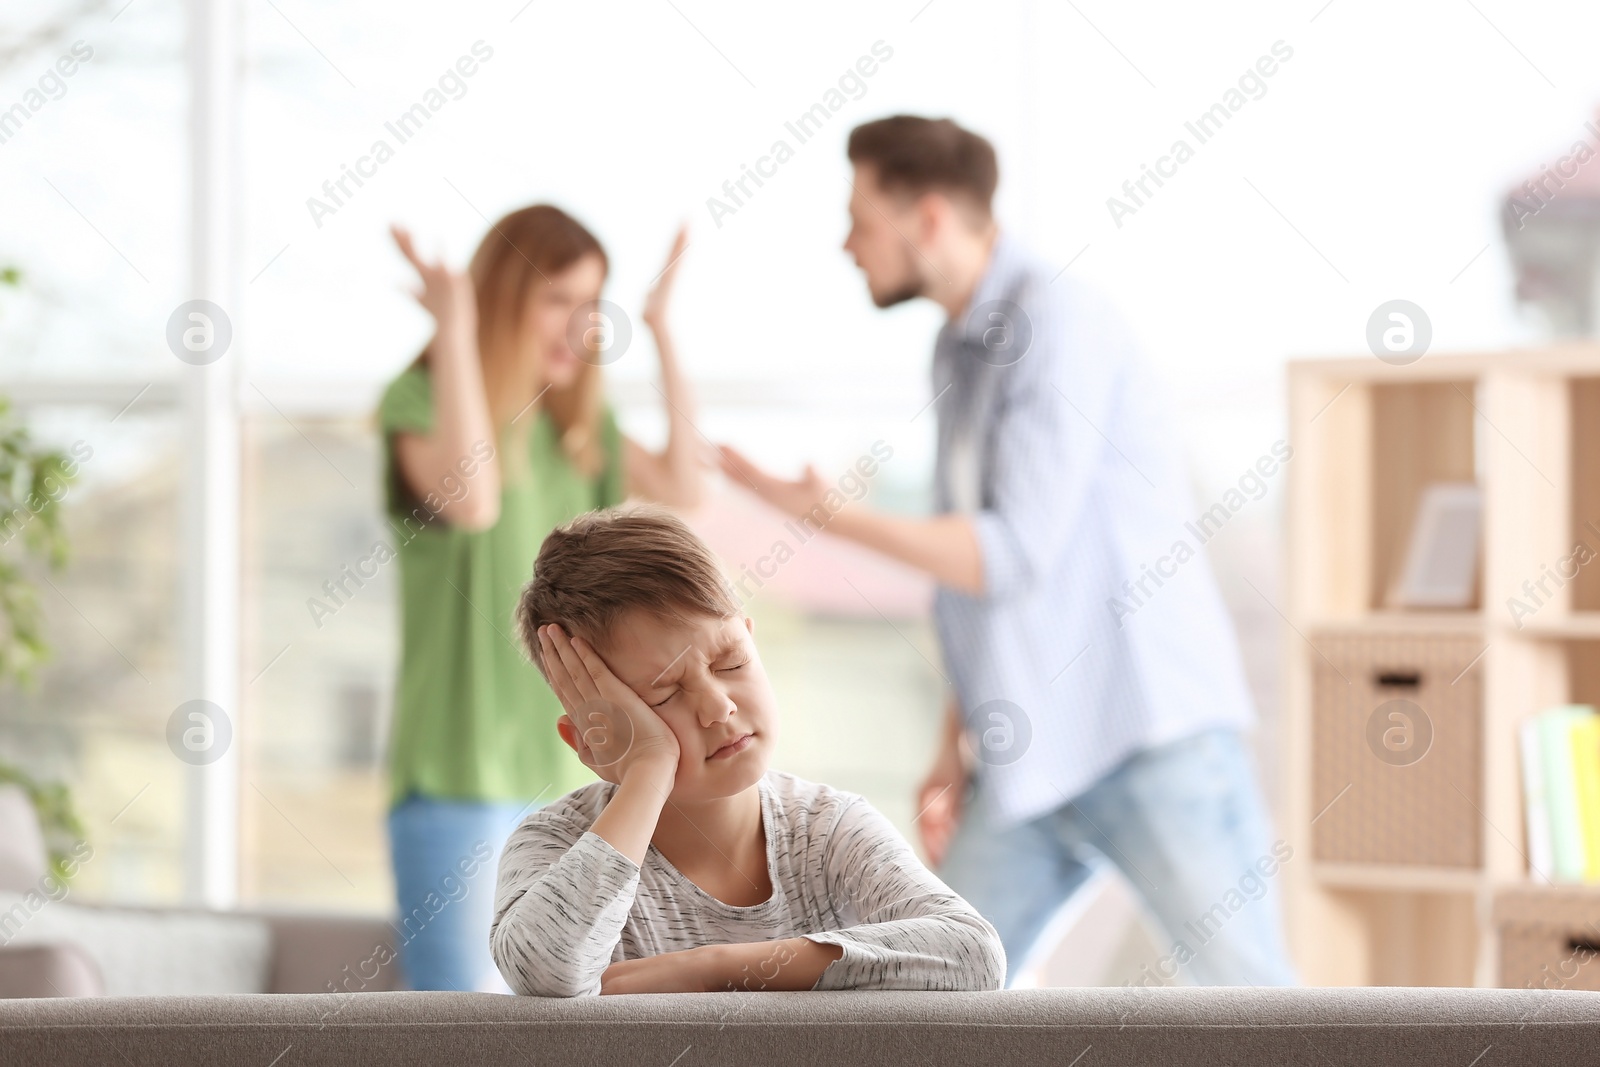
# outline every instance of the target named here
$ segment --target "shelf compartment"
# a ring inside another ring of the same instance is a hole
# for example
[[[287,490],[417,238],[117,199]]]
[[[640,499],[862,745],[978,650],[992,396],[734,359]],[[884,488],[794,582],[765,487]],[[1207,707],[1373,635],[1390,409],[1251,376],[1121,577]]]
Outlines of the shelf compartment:
[[[1371,454],[1372,504],[1370,537],[1369,606],[1374,610],[1385,609],[1390,585],[1401,572],[1423,491],[1434,482],[1477,482],[1475,382],[1469,380],[1376,385],[1372,387],[1372,435]],[[1481,563],[1474,590],[1481,586]]]
[[[1312,637],[1313,708],[1312,767],[1312,854],[1316,863],[1408,866],[1476,871],[1483,865],[1483,758],[1481,641],[1476,635],[1414,633],[1318,634]]]
[[[1534,988],[1600,990],[1600,968],[1594,965],[1594,956],[1600,952],[1600,887],[1528,886],[1502,890],[1496,894],[1493,911],[1499,946],[1499,985],[1506,988]]]

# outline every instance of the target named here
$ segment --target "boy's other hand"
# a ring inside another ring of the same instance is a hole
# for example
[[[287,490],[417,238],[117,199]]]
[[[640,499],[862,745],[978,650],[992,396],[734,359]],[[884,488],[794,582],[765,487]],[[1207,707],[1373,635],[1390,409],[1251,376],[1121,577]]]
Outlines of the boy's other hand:
[[[688,992],[713,992],[722,990],[730,976],[721,973],[727,968],[720,963],[724,949],[719,945],[708,945],[611,963],[601,975],[601,995]]]
[[[675,775],[680,753],[677,739],[663,719],[609,669],[603,660],[583,638],[569,638],[559,625],[551,624],[538,629],[541,651],[552,687],[566,712],[558,720],[558,730],[582,761],[604,780],[620,785],[629,771],[642,765],[662,768],[670,775]]]

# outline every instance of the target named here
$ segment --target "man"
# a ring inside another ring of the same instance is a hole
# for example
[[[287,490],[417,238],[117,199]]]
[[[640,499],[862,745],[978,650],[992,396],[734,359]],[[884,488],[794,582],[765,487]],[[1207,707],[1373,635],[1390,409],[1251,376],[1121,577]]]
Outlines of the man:
[[[1283,945],[1274,876],[1293,849],[1273,842],[1242,735],[1254,717],[1231,624],[1204,556],[1196,554],[1186,524],[1194,519],[1186,463],[1127,330],[1101,298],[1029,254],[997,226],[990,209],[999,169],[990,143],[949,121],[898,115],[857,127],[848,141],[854,177],[846,242],[878,307],[921,297],[937,302],[949,315],[934,344],[932,384],[937,420],[936,515],[915,519],[848,507],[830,518],[827,529],[919,568],[936,578],[935,620],[954,690],[934,767],[920,790],[918,826],[931,865],[999,929],[1014,977],[1049,918],[1104,858],[1119,867],[1171,938],[1158,977],[1207,984],[1291,984],[1296,980]],[[800,481],[778,480],[725,447],[724,469],[779,508],[800,516],[829,488],[810,468]]]

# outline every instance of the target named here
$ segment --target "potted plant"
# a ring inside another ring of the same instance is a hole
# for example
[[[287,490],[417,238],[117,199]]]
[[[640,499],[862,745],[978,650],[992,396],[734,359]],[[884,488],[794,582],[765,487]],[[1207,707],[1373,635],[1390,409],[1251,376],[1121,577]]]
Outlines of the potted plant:
[[[0,396],[0,685],[33,686],[36,667],[48,657],[37,591],[24,570],[30,558],[58,571],[67,561],[67,543],[61,520],[61,500],[78,469],[65,453],[37,445],[4,396]],[[0,759],[0,787],[14,785],[22,789],[36,811],[45,839],[53,873],[65,882],[71,869],[66,864],[73,844],[84,839],[84,828],[74,809],[67,786],[58,782],[41,782],[20,767]],[[22,276],[15,267],[0,268],[0,284],[16,288]]]

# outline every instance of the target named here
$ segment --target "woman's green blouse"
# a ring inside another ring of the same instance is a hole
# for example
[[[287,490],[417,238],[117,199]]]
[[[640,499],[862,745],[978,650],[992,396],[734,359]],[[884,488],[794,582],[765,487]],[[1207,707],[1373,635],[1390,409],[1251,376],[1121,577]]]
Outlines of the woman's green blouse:
[[[520,484],[502,486],[499,522],[484,531],[461,530],[431,515],[423,501],[474,492],[473,477],[466,475],[441,486],[414,486],[417,498],[408,511],[394,464],[392,436],[398,432],[430,432],[433,421],[432,383],[424,366],[412,366],[389,384],[378,412],[384,440],[386,509],[400,564],[402,631],[400,667],[389,749],[393,804],[414,792],[431,797],[476,800],[550,800],[595,779],[560,739],[555,726],[561,705],[517,642],[512,613],[544,537],[556,526],[584,512],[620,503],[624,496],[621,436],[611,409],[604,409],[601,424],[605,463],[597,478],[583,476],[563,453],[554,421],[542,410],[529,433],[528,477]]]

